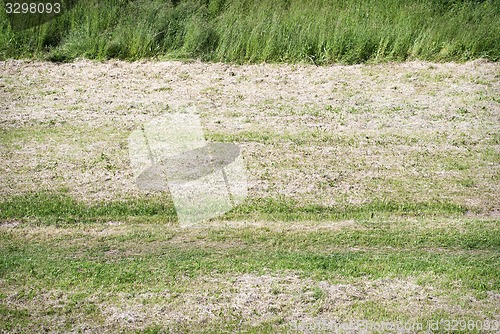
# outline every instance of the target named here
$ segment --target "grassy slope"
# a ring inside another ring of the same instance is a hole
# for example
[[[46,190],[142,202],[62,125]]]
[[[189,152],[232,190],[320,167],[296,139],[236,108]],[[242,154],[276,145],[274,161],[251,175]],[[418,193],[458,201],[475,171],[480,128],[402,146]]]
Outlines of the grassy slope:
[[[297,321],[347,322],[354,319],[420,323],[441,319],[498,320],[500,224],[492,209],[497,208],[498,168],[498,67],[493,64],[422,64],[305,68],[266,65],[234,67],[230,76],[224,66],[215,64],[163,64],[93,63],[57,64],[8,62],[2,83],[3,105],[0,157],[6,162],[0,168],[3,183],[0,204],[0,330],[23,332],[93,330],[99,332],[237,332],[285,332]],[[179,229],[169,196],[125,192],[128,182],[120,183],[119,175],[130,182],[126,140],[131,130],[158,114],[157,105],[185,98],[201,106],[224,100],[230,107],[208,108],[202,114],[208,139],[238,143],[245,148],[245,159],[253,184],[247,203],[201,228]],[[259,86],[260,70],[268,76],[266,80],[278,86]],[[410,100],[392,87],[404,87],[415,100]],[[309,85],[314,93],[305,93],[294,84]],[[359,82],[374,89],[357,92]],[[342,184],[357,185],[343,195]],[[319,100],[330,95],[333,86],[335,100]],[[123,77],[128,77],[130,86],[123,90]],[[313,185],[312,198],[303,190]],[[273,100],[275,89],[285,96]],[[99,199],[99,191],[105,191],[108,199]],[[336,199],[336,205],[324,204],[327,199]],[[338,148],[339,158],[327,148]],[[379,105],[378,96],[391,105]],[[141,101],[140,108],[126,106]],[[328,171],[340,173],[323,178]],[[476,209],[480,215],[465,214]],[[319,123],[327,130],[314,128]],[[357,196],[367,201],[357,203]]]
[[[46,57],[53,60],[66,60],[82,57],[101,59],[111,58],[130,59],[161,56],[174,57],[199,57],[206,60],[237,62],[313,62],[319,64],[336,62],[351,63],[415,59],[442,61],[462,61],[481,57],[495,60],[499,60],[500,10],[494,0],[478,1],[435,0],[431,1],[374,0],[370,1],[319,1],[291,0],[267,1],[220,0],[200,1],[161,1],[132,1],[118,0],[102,1],[89,0],[81,2],[68,13],[40,27],[13,33],[4,15],[0,15],[0,58]]]

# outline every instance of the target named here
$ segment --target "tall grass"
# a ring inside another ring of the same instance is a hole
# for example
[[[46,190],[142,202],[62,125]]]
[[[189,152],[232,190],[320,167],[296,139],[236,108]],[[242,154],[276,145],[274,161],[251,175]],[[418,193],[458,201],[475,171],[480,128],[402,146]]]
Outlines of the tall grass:
[[[212,61],[243,62],[312,62],[317,64],[398,61],[417,59],[436,61],[462,61],[482,57],[497,61],[500,57],[500,7],[495,0],[354,0],[347,1],[335,0],[188,0],[182,1],[152,0],[110,0],[106,1],[88,0],[82,1],[69,12],[40,26],[18,32],[12,30],[3,9],[0,15],[0,58],[46,58],[54,60],[69,60],[79,57],[99,59],[116,58],[132,60],[153,57],[184,58],[199,58]]]

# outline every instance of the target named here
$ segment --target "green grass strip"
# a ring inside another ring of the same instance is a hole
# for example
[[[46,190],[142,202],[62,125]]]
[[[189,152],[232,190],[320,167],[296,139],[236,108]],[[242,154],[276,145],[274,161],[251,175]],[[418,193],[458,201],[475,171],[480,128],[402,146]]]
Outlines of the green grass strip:
[[[96,221],[142,219],[161,220],[165,222],[176,222],[176,217],[175,209],[171,200],[167,195],[162,196],[158,195],[141,198],[107,201],[91,204],[86,204],[76,200],[64,193],[55,193],[42,192],[26,194],[12,197],[0,202],[0,219],[14,219],[32,221],[48,224],[92,222]],[[229,220],[240,220],[257,219],[287,221],[347,219],[352,218],[365,219],[380,215],[432,216],[439,215],[462,214],[468,210],[464,206],[447,202],[398,203],[393,201],[375,200],[366,204],[356,205],[341,205],[333,207],[310,204],[302,205],[291,199],[280,197],[281,198],[249,199],[243,204],[219,218]]]

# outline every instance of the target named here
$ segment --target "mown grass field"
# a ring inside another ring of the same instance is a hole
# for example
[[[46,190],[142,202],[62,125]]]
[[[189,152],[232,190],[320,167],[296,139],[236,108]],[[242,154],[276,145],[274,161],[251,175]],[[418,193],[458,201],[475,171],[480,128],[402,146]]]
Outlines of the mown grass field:
[[[370,0],[332,1],[280,0],[268,1],[230,0],[148,1],[111,0],[105,1],[81,0],[62,2],[78,3],[69,12],[40,26],[20,31],[10,26],[4,10],[0,10],[0,59],[17,58],[31,58],[67,61],[82,57],[100,60],[114,58],[132,60],[147,58],[173,59],[198,58],[204,60],[245,63],[266,62],[304,62],[317,64],[401,61],[406,60],[451,61],[464,61],[481,58],[497,61],[500,57],[500,10],[496,0]]]
[[[500,134],[500,69],[498,64],[482,60],[460,64],[414,63],[319,67],[311,65],[236,65],[193,62],[101,62],[81,61],[65,64],[12,60],[0,63],[0,330],[6,332],[129,332],[133,333],[190,332],[233,332],[264,333],[304,331],[305,327],[329,332],[325,324],[341,324],[356,320],[421,325],[406,332],[425,332],[427,324],[443,319],[475,321],[478,325],[500,321],[500,229],[499,218]],[[248,170],[249,195],[245,203],[222,216],[194,228],[179,228],[170,194],[137,190],[129,163],[127,141],[129,134],[150,119],[188,104],[198,107],[207,139],[239,144]],[[486,332],[478,327],[453,332]]]

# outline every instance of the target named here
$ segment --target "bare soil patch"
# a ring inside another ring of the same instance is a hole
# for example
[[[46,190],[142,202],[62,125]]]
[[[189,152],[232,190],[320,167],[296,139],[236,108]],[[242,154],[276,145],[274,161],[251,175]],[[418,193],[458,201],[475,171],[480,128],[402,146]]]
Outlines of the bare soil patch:
[[[243,328],[262,325],[267,322],[275,324],[273,328],[284,330],[293,323],[341,323],[356,319],[375,320],[381,315],[390,314],[401,321],[416,322],[425,320],[434,313],[447,314],[457,318],[498,320],[499,308],[497,295],[492,293],[480,299],[473,295],[450,296],[431,286],[418,284],[414,279],[389,279],[365,280],[348,284],[337,284],[301,278],[292,272],[280,275],[264,275],[246,274],[234,276],[212,275],[186,281],[186,287],[172,290],[139,293],[103,292],[96,291],[73,306],[71,314],[47,317],[46,310],[52,308],[57,315],[71,303],[72,295],[62,291],[50,290],[30,300],[20,297],[18,293],[10,293],[4,301],[10,308],[29,309],[33,320],[51,330],[65,327],[89,332],[115,329],[138,330],[157,325],[167,328],[210,328],[222,320],[229,323],[238,320]],[[99,309],[100,317],[90,318],[83,313],[86,305]]]
[[[250,196],[255,197],[274,197],[279,194],[307,203],[327,205],[364,203],[376,197],[406,201],[450,201],[489,211],[499,209],[499,181],[500,67],[496,62],[476,61],[463,64],[414,62],[395,64],[319,67],[308,65],[237,65],[171,62],[95,62],[83,60],[68,64],[22,61],[5,61],[0,63],[0,126],[2,130],[0,153],[1,198],[30,191],[68,189],[73,197],[87,201],[143,196],[135,187],[128,157],[127,136],[140,125],[165,112],[170,112],[180,106],[195,105],[200,111],[208,139],[229,141],[240,144],[250,175]]]

